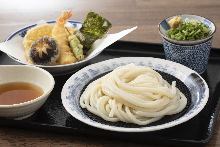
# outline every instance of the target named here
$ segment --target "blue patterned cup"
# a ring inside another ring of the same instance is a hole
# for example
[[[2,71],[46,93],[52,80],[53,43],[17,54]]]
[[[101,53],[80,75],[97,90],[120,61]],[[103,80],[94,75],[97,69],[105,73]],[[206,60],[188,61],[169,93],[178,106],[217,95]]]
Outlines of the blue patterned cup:
[[[168,41],[162,37],[163,45],[165,53],[166,59],[167,60],[168,60],[179,63],[195,71],[200,74],[202,74],[206,69],[206,68],[208,61],[212,43],[213,38],[212,38],[205,42],[199,44],[193,45],[180,45],[172,43]]]

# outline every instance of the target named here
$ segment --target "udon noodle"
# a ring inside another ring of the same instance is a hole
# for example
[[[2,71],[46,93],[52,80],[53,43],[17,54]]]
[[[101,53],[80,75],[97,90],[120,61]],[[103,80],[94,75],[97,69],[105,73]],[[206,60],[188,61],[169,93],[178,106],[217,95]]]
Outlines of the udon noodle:
[[[132,123],[140,125],[145,125],[156,121],[160,119],[166,115],[170,115],[178,113],[182,111],[186,107],[187,101],[186,97],[176,87],[176,83],[174,80],[171,85],[166,81],[162,77],[159,73],[149,67],[143,66],[137,66],[133,64],[129,64],[127,65],[119,67],[102,77],[94,81],[88,85],[83,93],[80,98],[80,104],[82,108],[85,108],[92,113],[103,118],[104,120],[113,122],[122,121],[128,123]]]

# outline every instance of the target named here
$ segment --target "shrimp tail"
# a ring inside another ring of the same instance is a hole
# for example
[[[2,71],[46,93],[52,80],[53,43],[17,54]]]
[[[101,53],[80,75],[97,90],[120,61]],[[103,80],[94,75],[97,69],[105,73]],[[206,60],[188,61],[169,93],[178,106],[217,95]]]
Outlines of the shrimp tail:
[[[70,13],[73,11],[71,10],[67,12],[65,12],[63,11],[60,17],[57,19],[56,24],[57,25],[62,24],[66,24],[67,20],[74,14]]]

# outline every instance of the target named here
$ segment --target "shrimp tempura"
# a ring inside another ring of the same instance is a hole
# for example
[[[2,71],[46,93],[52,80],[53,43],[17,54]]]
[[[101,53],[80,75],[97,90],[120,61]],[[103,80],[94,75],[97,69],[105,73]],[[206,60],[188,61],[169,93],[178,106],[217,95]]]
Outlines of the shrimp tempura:
[[[61,50],[60,55],[57,62],[61,65],[65,64],[69,64],[77,62],[77,60],[71,50],[71,49],[68,44],[69,44],[68,40],[68,36],[66,32],[66,28],[63,26],[65,25],[67,21],[72,15],[71,11],[67,12],[62,12],[62,14],[57,20],[53,29],[52,33],[52,37],[56,39]]]

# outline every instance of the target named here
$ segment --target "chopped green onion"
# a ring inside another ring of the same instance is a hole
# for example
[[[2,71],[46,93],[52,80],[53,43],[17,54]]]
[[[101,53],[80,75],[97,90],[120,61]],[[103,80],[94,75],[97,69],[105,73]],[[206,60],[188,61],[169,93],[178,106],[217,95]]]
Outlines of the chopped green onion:
[[[167,30],[166,33],[168,36],[168,37],[179,40],[196,40],[204,38],[210,35],[212,32],[210,29],[209,31],[207,27],[204,23],[200,22],[196,22],[195,20],[192,20],[186,19],[183,23],[178,26],[175,30]]]

